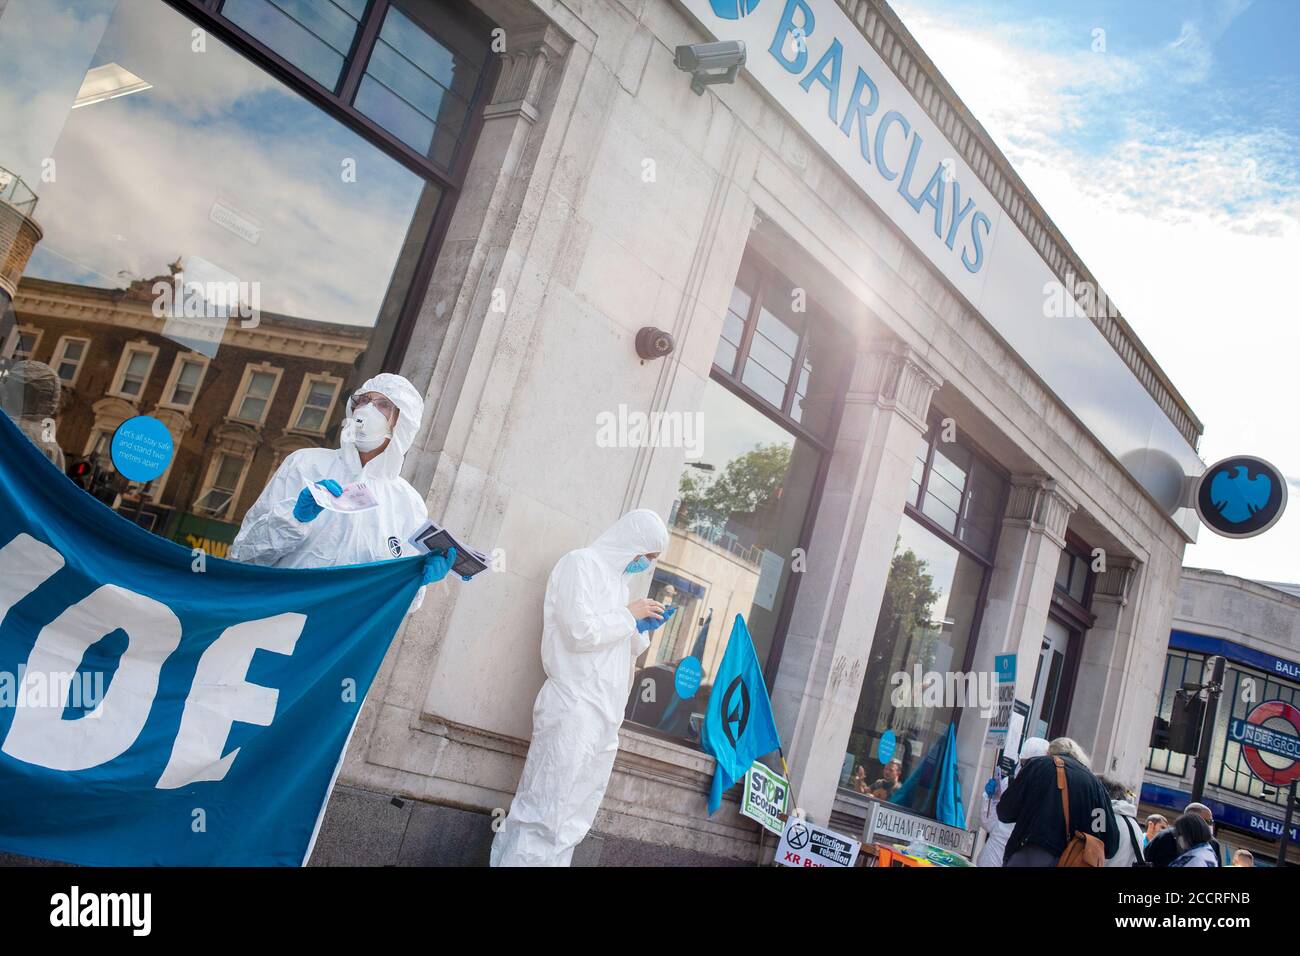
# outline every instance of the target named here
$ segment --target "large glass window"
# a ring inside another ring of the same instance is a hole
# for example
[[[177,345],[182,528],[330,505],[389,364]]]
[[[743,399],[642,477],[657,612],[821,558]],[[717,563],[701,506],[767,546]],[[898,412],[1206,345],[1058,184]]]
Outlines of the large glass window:
[[[799,315],[797,334],[781,332],[771,317],[787,308],[791,284],[759,259],[745,259],[718,345],[713,379],[706,386],[700,413],[703,424],[703,457],[685,464],[670,516],[670,546],[656,563],[649,596],[679,609],[666,625],[651,634],[652,642],[640,661],[626,713],[628,720],[697,746],[703,712],[737,614],[744,616],[760,660],[767,663],[778,638],[793,581],[792,566],[798,548],[807,546],[803,536],[827,449],[822,437],[831,427],[838,392],[843,386],[843,335],[824,314]],[[756,352],[750,343],[766,328],[765,342],[799,357],[808,369],[800,387],[792,374],[795,365],[775,369],[788,378],[779,390],[760,374],[748,383],[736,376],[738,359],[759,355],[771,366],[780,366],[769,352]],[[703,677],[697,690],[683,698],[675,676],[684,659],[698,660]],[[809,414],[794,414],[795,396],[808,397]],[[824,340],[825,355],[811,350],[809,338]],[[824,431],[813,435],[805,426],[814,422]]]
[[[1005,500],[1006,481],[962,441],[943,441],[943,431],[937,420],[916,447],[909,496],[898,534],[839,785],[856,793],[888,799],[941,743],[959,711],[954,691],[973,648],[992,551]],[[922,811],[927,805],[931,788],[917,785],[910,791],[910,804]],[[880,743],[888,734],[895,742],[882,753]],[[944,696],[933,697],[935,683]]]
[[[956,712],[956,707],[923,706],[924,699],[902,691],[925,686],[963,668],[976,619],[985,570],[982,565],[909,515],[903,518],[892,561],[840,782],[841,786],[887,798],[943,737]],[[886,732],[892,732],[897,746],[882,762],[878,745]],[[898,761],[897,768],[886,768],[891,761]]]
[[[35,328],[22,328],[15,326],[10,333],[2,357],[18,361],[29,359],[35,352],[43,331]]]
[[[362,136],[340,96],[327,112],[300,92],[307,84],[288,69],[274,75],[197,23],[224,18],[326,87],[360,64],[360,24],[397,5],[359,0],[241,0],[183,6],[194,18],[161,0],[9,0],[0,27],[0,88],[13,108],[0,111],[0,164],[36,190],[31,214],[44,232],[26,267],[0,340],[10,361],[25,358],[52,366],[65,388],[55,436],[71,466],[86,455],[95,467],[85,489],[135,520],[176,541],[230,542],[246,510],[284,457],[301,447],[335,443],[343,393],[392,363],[400,328],[414,319],[420,292],[412,277],[429,274],[430,243],[460,183],[386,140],[380,127]],[[105,451],[117,426],[136,413],[158,417],[172,434],[176,451],[168,476],[145,487],[129,483],[113,469]],[[454,3],[421,3],[418,29],[434,29],[445,14],[447,33],[479,44],[474,85],[451,84],[474,103],[491,34],[468,32]],[[473,110],[464,107],[448,135],[463,147]]]
[[[909,504],[917,508],[940,529],[981,554],[991,551],[997,532],[1005,491],[1005,482],[996,471],[959,440],[945,441],[943,423],[936,419],[919,443],[914,461]]]
[[[248,35],[251,40],[327,91],[345,111],[364,119],[419,162],[441,170],[452,170],[465,142],[487,69],[490,32],[483,21],[464,3],[453,0],[221,0],[215,5],[220,17]]]

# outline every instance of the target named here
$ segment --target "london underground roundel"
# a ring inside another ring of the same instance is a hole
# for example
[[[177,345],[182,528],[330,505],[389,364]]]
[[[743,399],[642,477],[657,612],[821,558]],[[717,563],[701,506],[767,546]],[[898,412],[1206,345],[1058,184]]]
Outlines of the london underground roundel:
[[[1288,786],[1300,777],[1300,710],[1288,703],[1280,700],[1270,700],[1257,705],[1244,719],[1234,718],[1229,726],[1229,739],[1241,745],[1243,755],[1252,772],[1263,782],[1279,787]]]
[[[1260,458],[1249,456],[1236,456],[1221,460],[1208,468],[1199,480],[1195,497],[1196,510],[1201,522],[1219,535],[1235,538],[1245,538],[1257,535],[1268,529],[1281,517],[1287,503],[1287,482],[1277,468]]]

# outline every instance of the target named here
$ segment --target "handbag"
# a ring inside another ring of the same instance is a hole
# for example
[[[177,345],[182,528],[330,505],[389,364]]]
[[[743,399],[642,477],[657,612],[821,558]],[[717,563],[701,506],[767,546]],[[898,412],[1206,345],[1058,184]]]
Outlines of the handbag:
[[[1058,859],[1057,867],[1103,867],[1105,859],[1104,843],[1096,837],[1081,831],[1071,832],[1069,802],[1065,766],[1060,756],[1053,756],[1056,772],[1057,786],[1061,796],[1067,840],[1066,847]]]

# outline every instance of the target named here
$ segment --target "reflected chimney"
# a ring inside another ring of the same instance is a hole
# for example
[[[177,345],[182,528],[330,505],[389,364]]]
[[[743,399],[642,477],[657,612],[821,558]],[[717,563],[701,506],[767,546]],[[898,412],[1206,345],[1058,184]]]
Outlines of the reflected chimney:
[[[35,248],[44,233],[32,217],[38,198],[19,176],[0,166],[0,312],[7,317],[20,280]]]

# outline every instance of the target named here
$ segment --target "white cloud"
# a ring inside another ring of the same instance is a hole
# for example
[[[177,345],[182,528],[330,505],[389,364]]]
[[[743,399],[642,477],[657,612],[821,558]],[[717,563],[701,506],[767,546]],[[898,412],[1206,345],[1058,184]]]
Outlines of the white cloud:
[[[1300,184],[1296,177],[1297,142],[1286,132],[1262,125],[1244,134],[1224,129],[1207,135],[1191,122],[1201,101],[1190,94],[1181,118],[1143,105],[1172,86],[1193,89],[1213,71],[1213,42],[1246,5],[1223,3],[1207,23],[1189,23],[1165,46],[1127,57],[1089,53],[1086,38],[1077,40],[1078,53],[1059,53],[1060,30],[1049,22],[1010,28],[990,16],[956,22],[913,3],[898,8],[904,22],[1008,156],[1030,188],[1206,425],[1200,453],[1207,461],[1242,453],[1262,455],[1291,475],[1300,474],[1300,430],[1295,419],[1295,357],[1300,354],[1300,299],[1290,287],[1300,253]],[[1204,529],[1185,562],[1254,578],[1300,581],[1300,499],[1271,531],[1247,542],[1219,538]]]
[[[402,250],[422,181],[211,37],[201,54],[190,47],[190,23],[159,4],[121,4],[95,47],[70,57],[64,47],[72,19],[66,14],[34,17],[18,43],[6,32],[0,48],[13,53],[0,69],[29,77],[47,68],[61,90],[76,90],[90,56],[115,59],[154,85],[147,91],[69,111],[71,93],[56,105],[46,102],[47,124],[39,133],[20,125],[12,130],[17,150],[52,155],[58,166],[54,183],[33,182],[40,196],[36,217],[46,231],[36,261],[59,262],[57,278],[97,275],[96,285],[113,286],[162,274],[176,257],[202,257],[246,282],[260,283],[261,309],[315,320],[373,325]],[[256,246],[212,222],[210,212],[219,199],[262,226]],[[343,181],[343,159],[357,161],[356,182]]]

